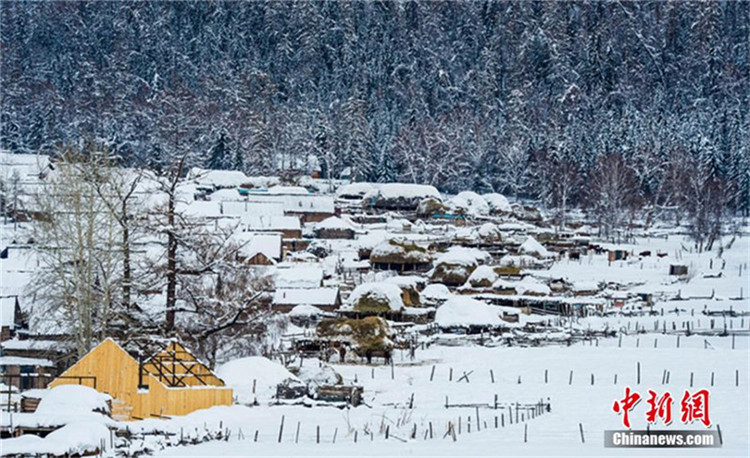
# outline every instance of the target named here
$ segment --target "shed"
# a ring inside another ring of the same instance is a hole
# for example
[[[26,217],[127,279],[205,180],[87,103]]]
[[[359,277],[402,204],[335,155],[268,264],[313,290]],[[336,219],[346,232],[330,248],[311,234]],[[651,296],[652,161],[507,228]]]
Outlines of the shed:
[[[109,337],[93,349],[51,383],[50,387],[66,384],[84,384],[113,397],[112,414],[115,419],[128,420],[189,414],[194,411],[220,405],[232,405],[233,390],[225,386],[224,382],[207,367],[177,342],[173,342],[161,351],[140,363]]]
[[[315,231],[315,237],[327,239],[354,239],[355,232],[351,225],[342,219],[335,216],[332,216],[316,224]]]

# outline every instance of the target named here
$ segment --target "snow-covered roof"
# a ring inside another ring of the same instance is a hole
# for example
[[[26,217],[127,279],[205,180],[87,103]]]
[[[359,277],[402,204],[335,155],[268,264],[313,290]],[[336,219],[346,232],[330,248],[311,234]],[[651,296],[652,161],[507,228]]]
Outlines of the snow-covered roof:
[[[338,288],[334,287],[323,287],[319,288],[277,288],[274,294],[273,305],[294,305],[305,304],[317,306],[331,306],[335,305],[338,294]]]
[[[278,202],[251,202],[244,200],[236,201],[222,201],[221,206],[223,215],[228,216],[242,216],[246,215],[265,216],[284,216],[284,207],[282,203]]]
[[[4,297],[0,298],[0,326],[4,327],[15,328],[16,297],[14,296],[12,297]]]
[[[37,340],[31,339],[25,340],[11,339],[3,342],[0,345],[4,350],[41,350],[43,351],[50,350],[64,346],[63,342],[48,340]]]
[[[335,210],[334,204],[334,200],[332,196],[313,195],[263,195],[250,194],[247,198],[249,202],[261,202],[282,203],[285,213],[323,213],[334,214]]]
[[[296,306],[290,310],[287,314],[289,316],[294,316],[305,317],[316,316],[327,315],[328,313],[314,306],[306,304],[302,304]]]
[[[340,198],[362,198],[369,192],[376,188],[371,183],[359,182],[357,183],[350,183],[339,187],[336,191],[336,196]]]
[[[222,188],[238,187],[248,182],[248,178],[242,171],[222,170],[211,170],[194,167],[188,172],[187,179],[193,181],[200,186]]]
[[[268,195],[310,195],[310,192],[306,188],[298,186],[284,186],[279,185],[268,188]]]
[[[456,296],[454,295],[438,308],[435,317],[435,323],[442,327],[483,326],[494,326],[501,325],[502,321],[499,317],[498,310],[494,307],[478,300],[465,296]]]
[[[299,217],[295,216],[256,215],[247,214],[241,217],[242,224],[245,224],[248,231],[272,231],[295,230],[300,230],[301,228]]]
[[[441,200],[440,192],[433,186],[427,185],[400,183],[386,183],[377,188],[372,190],[364,197],[375,197],[379,196],[385,199],[397,199],[401,198],[408,199],[423,199],[428,197],[432,197]]]
[[[318,264],[309,264],[294,265],[290,267],[277,267],[275,275],[275,285],[277,289],[282,288],[316,288],[321,286],[324,273],[322,267]]]
[[[216,201],[194,201],[186,205],[178,205],[177,208],[179,212],[188,217],[199,218],[217,218],[222,217],[222,212],[220,202]]]
[[[0,356],[0,367],[12,365],[27,366],[55,367],[55,364],[48,359],[38,358],[20,357],[14,356]]]
[[[392,283],[382,282],[372,282],[370,283],[364,283],[356,287],[347,300],[347,309],[353,308],[357,304],[359,300],[366,296],[373,299],[385,301],[390,309],[394,311],[398,311],[404,308],[401,288],[397,285]]]
[[[250,258],[260,253],[270,259],[281,259],[281,249],[282,239],[281,234],[264,234],[243,232],[238,234],[242,245],[239,251],[245,257]]]
[[[343,230],[352,229],[351,225],[347,222],[340,218],[335,216],[332,216],[316,224],[316,229],[328,229]]]

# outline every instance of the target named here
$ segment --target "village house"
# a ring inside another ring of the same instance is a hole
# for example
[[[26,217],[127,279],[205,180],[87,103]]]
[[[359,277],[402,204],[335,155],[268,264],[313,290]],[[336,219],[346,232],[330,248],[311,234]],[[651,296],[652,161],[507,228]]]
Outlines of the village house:
[[[355,232],[351,224],[335,216],[332,216],[316,224],[315,229],[315,235],[317,238],[330,239],[354,239],[355,235]]]
[[[112,417],[118,420],[134,420],[152,417],[160,418],[176,415],[185,415],[194,411],[220,405],[232,405],[233,391],[203,363],[198,360],[179,343],[173,341],[161,351],[140,362],[111,339],[106,339],[48,385],[52,387],[67,384],[82,384],[112,396]]]

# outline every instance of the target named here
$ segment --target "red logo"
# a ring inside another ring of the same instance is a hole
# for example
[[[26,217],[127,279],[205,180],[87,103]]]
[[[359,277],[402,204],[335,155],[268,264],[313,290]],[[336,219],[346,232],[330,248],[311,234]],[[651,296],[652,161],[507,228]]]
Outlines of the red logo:
[[[688,424],[698,420],[708,428],[711,424],[709,413],[709,391],[704,388],[692,394],[686,389],[680,403],[681,413],[681,423]],[[669,425],[672,421],[672,409],[673,399],[670,392],[664,392],[661,396],[653,390],[648,390],[649,395],[647,402],[649,407],[646,413],[646,421],[651,424],[655,424],[659,420],[665,425]],[[630,413],[634,409],[641,399],[640,394],[625,386],[625,397],[615,401],[612,408],[615,413],[622,414],[623,425],[627,428],[631,428]]]

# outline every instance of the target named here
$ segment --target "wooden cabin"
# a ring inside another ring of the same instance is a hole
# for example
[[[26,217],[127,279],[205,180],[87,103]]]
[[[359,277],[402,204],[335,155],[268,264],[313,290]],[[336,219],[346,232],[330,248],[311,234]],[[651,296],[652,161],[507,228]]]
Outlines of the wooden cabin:
[[[224,382],[180,344],[173,342],[160,352],[142,362],[136,360],[109,337],[88,353],[51,383],[50,387],[66,384],[84,384],[113,397],[112,416],[118,420],[134,420],[152,417],[167,417],[177,415],[185,415],[194,411],[220,405],[232,405],[233,390],[225,386]]]

